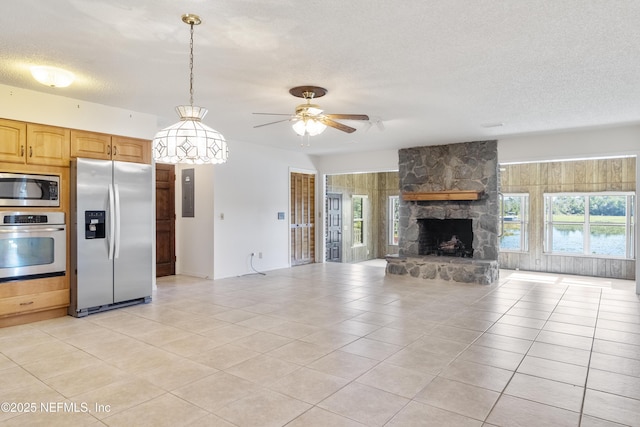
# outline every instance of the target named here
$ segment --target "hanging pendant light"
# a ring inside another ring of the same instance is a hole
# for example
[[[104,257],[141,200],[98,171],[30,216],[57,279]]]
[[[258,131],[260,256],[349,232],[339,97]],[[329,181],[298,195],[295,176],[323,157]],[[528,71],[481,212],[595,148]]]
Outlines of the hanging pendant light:
[[[228,160],[228,149],[226,141],[222,134],[202,123],[202,120],[209,111],[205,108],[193,105],[193,42],[194,26],[201,23],[199,16],[192,14],[186,14],[182,16],[182,21],[190,25],[190,105],[182,105],[175,108],[180,118],[179,122],[159,131],[153,139],[153,155],[156,162],[165,163],[210,164],[224,163]]]

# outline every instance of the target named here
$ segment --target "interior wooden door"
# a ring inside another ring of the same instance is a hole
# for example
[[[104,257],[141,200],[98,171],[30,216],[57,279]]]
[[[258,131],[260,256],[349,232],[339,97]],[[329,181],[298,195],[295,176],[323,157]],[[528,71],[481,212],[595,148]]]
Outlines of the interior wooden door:
[[[315,260],[315,175],[311,174],[297,173],[291,173],[291,212],[290,216],[291,242],[291,265],[299,265],[313,263]]]
[[[325,241],[326,249],[326,256],[324,260],[334,262],[342,262],[342,194],[326,194],[326,225],[325,229],[326,237]]]
[[[161,164],[157,163],[156,166],[156,277],[175,275],[175,263],[176,259],[175,254],[175,165]]]

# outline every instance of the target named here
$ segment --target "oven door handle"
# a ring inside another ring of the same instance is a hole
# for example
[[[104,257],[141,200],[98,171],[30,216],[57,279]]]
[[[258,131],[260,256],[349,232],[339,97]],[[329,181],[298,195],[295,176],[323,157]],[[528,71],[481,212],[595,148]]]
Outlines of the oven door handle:
[[[8,229],[0,228],[0,233],[28,233],[47,232],[51,232],[64,231],[66,227],[60,227],[52,228],[54,227],[40,228],[35,228],[31,227],[29,228],[23,227],[25,228],[16,228]]]
[[[109,230],[108,247],[109,245],[108,259],[112,260],[114,256],[115,244],[114,236],[115,232],[115,198],[113,184],[109,184],[108,192],[109,196]]]

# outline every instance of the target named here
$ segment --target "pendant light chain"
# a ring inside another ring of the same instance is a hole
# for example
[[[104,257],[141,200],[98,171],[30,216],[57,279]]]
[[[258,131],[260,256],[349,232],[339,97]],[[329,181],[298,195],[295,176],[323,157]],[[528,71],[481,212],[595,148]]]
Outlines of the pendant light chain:
[[[190,105],[193,106],[193,96],[194,92],[193,85],[194,76],[193,71],[194,56],[193,51],[194,41],[193,43],[194,37],[194,24],[192,21],[190,24]]]

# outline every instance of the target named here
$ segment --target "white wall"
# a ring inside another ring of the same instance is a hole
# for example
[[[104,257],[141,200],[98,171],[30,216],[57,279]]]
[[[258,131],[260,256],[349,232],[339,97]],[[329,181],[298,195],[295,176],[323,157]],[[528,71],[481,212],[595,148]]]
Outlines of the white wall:
[[[213,188],[214,208],[211,216],[215,235],[213,253],[214,279],[251,273],[250,260],[251,252],[257,253],[253,261],[254,268],[259,271],[266,271],[290,266],[289,247],[290,226],[289,209],[289,200],[290,194],[289,177],[291,168],[308,170],[312,171],[316,169],[308,155],[293,151],[285,151],[248,143],[229,141],[229,158],[228,163],[214,166],[214,183]],[[199,235],[184,236],[190,243],[196,240],[203,240]],[[285,212],[285,220],[278,220],[277,212]],[[262,251],[262,259],[257,257]]]
[[[157,117],[152,115],[139,113],[133,111],[91,103],[62,96],[47,94],[4,85],[0,85],[0,117],[4,118],[29,122],[104,133],[147,139],[152,139],[159,128],[157,122]]]
[[[605,128],[599,128],[535,134],[523,136],[501,138],[498,142],[498,154],[500,163],[545,161],[609,156],[632,155],[640,155],[640,125]]]
[[[635,155],[640,153],[640,125],[629,125],[616,127],[587,129],[534,134],[512,137],[506,137],[498,139],[498,154],[500,163],[544,161],[593,157],[628,155]],[[398,150],[384,150],[380,151],[340,154],[314,157],[314,161],[321,173],[326,174],[336,174],[366,172],[376,172],[393,171],[398,169]]]
[[[341,174],[350,173],[398,171],[398,150],[382,150],[378,151],[339,154],[323,156],[311,156],[319,171],[323,174]]]

